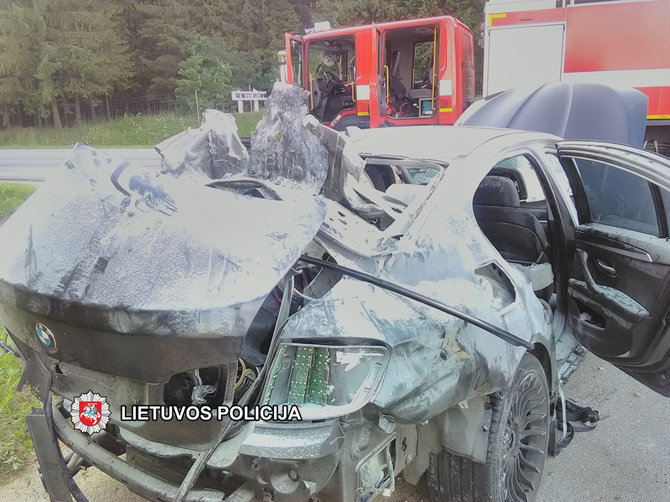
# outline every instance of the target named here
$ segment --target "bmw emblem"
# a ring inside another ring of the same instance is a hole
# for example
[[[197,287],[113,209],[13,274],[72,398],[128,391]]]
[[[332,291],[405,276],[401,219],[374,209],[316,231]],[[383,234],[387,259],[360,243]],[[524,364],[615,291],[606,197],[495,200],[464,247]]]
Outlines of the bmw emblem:
[[[55,339],[51,330],[41,323],[37,323],[35,326],[35,335],[37,339],[44,348],[49,351],[56,351],[56,343]]]

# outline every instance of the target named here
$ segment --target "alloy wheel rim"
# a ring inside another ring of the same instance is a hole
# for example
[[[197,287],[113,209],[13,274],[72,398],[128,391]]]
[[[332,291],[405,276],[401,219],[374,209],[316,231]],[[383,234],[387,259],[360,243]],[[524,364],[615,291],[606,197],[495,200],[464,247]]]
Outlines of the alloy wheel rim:
[[[506,500],[515,502],[520,501],[529,502],[535,499],[540,482],[546,456],[546,451],[548,444],[548,434],[550,421],[547,397],[544,392],[544,385],[536,374],[529,372],[525,376],[516,389],[505,426],[503,438],[503,444],[505,451],[503,462]]]

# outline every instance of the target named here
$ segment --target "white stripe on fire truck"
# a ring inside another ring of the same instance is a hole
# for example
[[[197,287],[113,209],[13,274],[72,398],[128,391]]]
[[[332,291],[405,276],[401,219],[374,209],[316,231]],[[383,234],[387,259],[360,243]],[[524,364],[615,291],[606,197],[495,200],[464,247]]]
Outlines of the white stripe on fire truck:
[[[450,79],[446,79],[444,80],[440,80],[439,83],[439,95],[442,96],[451,96],[453,93],[453,89],[452,80]]]
[[[356,88],[356,99],[359,100],[369,100],[370,98],[370,89],[369,85],[357,85]]]
[[[670,87],[670,68],[666,69],[652,69],[582,72],[564,73],[562,77],[562,81],[573,82],[587,82],[600,83],[616,87]]]

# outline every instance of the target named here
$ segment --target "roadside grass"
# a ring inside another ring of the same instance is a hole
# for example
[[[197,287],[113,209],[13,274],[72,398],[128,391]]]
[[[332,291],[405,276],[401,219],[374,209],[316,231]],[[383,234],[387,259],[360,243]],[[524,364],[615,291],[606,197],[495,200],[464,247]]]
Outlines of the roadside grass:
[[[30,413],[33,406],[37,405],[37,400],[27,390],[21,393],[15,392],[23,369],[15,356],[0,352],[0,479],[7,479],[7,473],[21,469],[32,453],[32,445],[25,421],[25,416]],[[32,186],[13,184],[0,184],[0,224],[36,189]],[[0,341],[8,343],[8,336],[4,327],[0,324]]]
[[[25,416],[31,412],[33,406],[39,406],[38,400],[27,389],[20,393],[16,391],[23,369],[15,356],[0,352],[0,480],[8,473],[21,469],[29,459],[32,452],[32,444],[25,420]],[[8,338],[4,327],[0,325],[0,341]]]
[[[36,187],[28,185],[5,183],[0,183],[0,224],[31,194],[33,193]]]
[[[256,129],[257,124],[259,123],[262,117],[262,112],[246,112],[248,113],[237,114],[233,114],[236,120],[238,127],[238,135],[243,138],[246,137],[250,137]]]
[[[80,126],[66,127],[60,130],[51,127],[41,128],[32,127],[26,128],[13,127],[0,131],[0,149],[67,148],[71,147],[76,143],[82,143],[96,147],[107,147],[148,148],[186,129],[198,127],[199,124],[195,116],[186,116],[174,114],[162,115],[125,115],[121,118],[108,121],[93,121],[85,123]],[[250,137],[262,115],[259,111],[239,114],[234,114],[238,124],[240,137]]]

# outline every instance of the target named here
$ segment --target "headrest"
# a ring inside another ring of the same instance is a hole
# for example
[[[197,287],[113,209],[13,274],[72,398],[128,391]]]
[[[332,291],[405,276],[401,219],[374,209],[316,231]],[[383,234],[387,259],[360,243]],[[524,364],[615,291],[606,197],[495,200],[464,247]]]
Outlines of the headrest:
[[[520,207],[520,200],[516,185],[512,180],[506,177],[498,176],[486,176],[480,184],[474,195],[473,203],[476,205],[491,206],[516,207]]]

